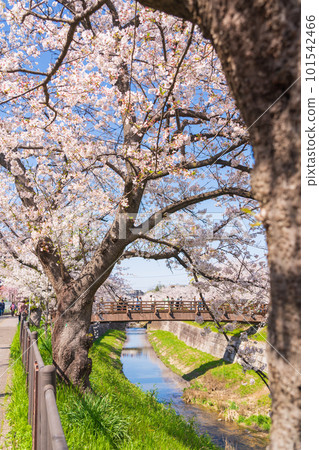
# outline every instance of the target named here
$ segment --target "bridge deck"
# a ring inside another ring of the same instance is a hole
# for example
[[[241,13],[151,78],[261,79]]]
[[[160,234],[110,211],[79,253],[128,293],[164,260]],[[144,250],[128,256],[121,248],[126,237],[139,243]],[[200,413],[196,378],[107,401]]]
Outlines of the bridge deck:
[[[92,322],[128,322],[132,321],[136,322],[143,321],[194,321],[196,317],[200,315],[204,321],[213,321],[212,317],[200,302],[190,301],[170,301],[142,302],[138,303],[130,301],[125,303],[107,302],[100,306],[98,310],[92,314]],[[225,322],[230,322],[235,321],[242,322],[257,323],[265,321],[265,317],[267,313],[266,305],[262,305],[258,307],[252,308],[243,307],[239,305],[236,310],[227,305],[219,309],[219,320]]]

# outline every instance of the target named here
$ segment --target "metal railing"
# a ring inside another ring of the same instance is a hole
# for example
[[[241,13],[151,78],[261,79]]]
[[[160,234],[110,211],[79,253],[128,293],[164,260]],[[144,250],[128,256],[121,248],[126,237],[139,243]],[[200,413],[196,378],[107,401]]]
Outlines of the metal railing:
[[[28,420],[32,427],[32,450],[63,450],[68,449],[56,403],[56,368],[52,365],[44,365],[37,343],[38,334],[36,331],[31,332],[29,328],[29,322],[22,320],[20,330],[20,346],[22,354],[22,360],[27,376],[27,382],[29,402],[28,416]]]

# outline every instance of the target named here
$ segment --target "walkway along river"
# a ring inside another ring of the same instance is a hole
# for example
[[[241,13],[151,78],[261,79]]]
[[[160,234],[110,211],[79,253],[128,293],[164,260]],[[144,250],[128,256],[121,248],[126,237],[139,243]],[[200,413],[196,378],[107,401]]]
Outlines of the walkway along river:
[[[149,391],[156,390],[158,401],[167,403],[171,402],[172,406],[178,414],[182,415],[188,419],[194,417],[199,433],[207,433],[212,439],[215,444],[224,448],[226,441],[238,450],[263,449],[266,447],[263,439],[244,429],[239,428],[236,424],[231,424],[218,420],[218,415],[198,406],[186,404],[182,399],[183,389],[189,384],[165,366],[157,356],[147,338],[146,330],[143,328],[129,328],[126,330],[127,338],[122,351],[121,359],[124,375],[133,383],[140,386],[144,391]]]

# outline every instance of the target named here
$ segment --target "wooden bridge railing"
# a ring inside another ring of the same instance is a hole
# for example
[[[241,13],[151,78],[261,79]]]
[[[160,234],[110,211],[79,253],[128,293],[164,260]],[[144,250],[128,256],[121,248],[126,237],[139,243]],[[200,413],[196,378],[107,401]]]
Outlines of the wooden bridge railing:
[[[178,301],[158,301],[154,302],[150,301],[142,301],[137,303],[136,301],[119,302],[105,301],[101,306],[99,305],[97,312],[100,313],[106,313],[113,314],[126,312],[130,311],[147,312],[154,312],[158,311],[167,312],[176,311],[199,312],[205,309],[200,302],[190,301]]]
[[[207,311],[202,302],[198,301],[176,300],[172,301],[142,301],[138,302],[133,300],[115,302],[113,301],[106,301],[102,304],[98,305],[95,311],[96,314],[117,314],[134,312],[145,313],[177,312],[196,313],[207,312]],[[267,305],[263,304],[259,305],[247,306],[238,304],[235,306],[224,304],[219,307],[218,310],[227,317],[228,314],[259,315],[265,317],[268,311]]]
[[[22,320],[20,330],[20,345],[22,356],[22,360],[27,376],[28,395],[29,399],[28,421],[32,426],[32,450],[64,450],[68,449],[60,419],[55,399],[56,391],[56,368],[52,365],[44,365],[37,343],[38,336],[36,331],[32,332],[30,331],[28,322]]]

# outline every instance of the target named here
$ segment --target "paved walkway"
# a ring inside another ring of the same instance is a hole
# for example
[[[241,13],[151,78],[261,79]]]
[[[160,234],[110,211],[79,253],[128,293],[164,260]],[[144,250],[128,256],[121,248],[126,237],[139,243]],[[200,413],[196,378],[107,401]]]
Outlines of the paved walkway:
[[[10,346],[13,338],[17,329],[18,319],[14,317],[8,316],[1,316],[0,319],[0,449],[3,443],[4,437],[8,431],[8,425],[5,419],[4,404],[5,396],[7,392],[6,386],[7,387],[9,358],[10,354]]]

